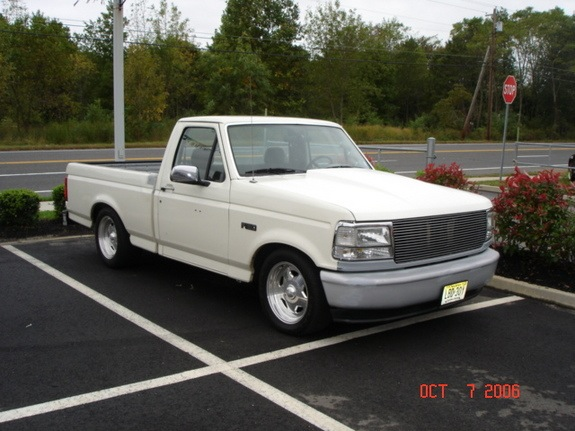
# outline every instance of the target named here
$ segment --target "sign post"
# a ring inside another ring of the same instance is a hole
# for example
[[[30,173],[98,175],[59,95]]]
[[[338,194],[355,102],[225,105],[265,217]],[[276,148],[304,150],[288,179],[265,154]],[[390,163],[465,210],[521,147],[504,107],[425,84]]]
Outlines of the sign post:
[[[515,99],[517,94],[517,83],[515,77],[511,75],[508,75],[503,84],[502,96],[506,105],[504,124],[503,139],[503,144],[501,162],[499,179],[501,182],[503,174],[504,161],[506,146],[506,140],[508,120],[509,107]]]

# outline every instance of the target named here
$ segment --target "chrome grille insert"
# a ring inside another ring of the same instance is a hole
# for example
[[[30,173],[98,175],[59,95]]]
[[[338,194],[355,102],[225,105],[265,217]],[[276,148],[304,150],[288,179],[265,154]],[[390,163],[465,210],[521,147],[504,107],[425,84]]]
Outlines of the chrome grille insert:
[[[405,263],[442,257],[479,249],[483,246],[486,238],[487,220],[485,211],[474,212],[399,220],[393,221],[393,232],[396,263]]]

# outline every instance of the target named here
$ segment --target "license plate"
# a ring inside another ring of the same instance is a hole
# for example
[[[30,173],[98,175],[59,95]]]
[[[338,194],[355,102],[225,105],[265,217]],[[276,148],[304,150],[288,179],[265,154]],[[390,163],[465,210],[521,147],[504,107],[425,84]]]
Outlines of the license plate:
[[[468,285],[468,281],[460,282],[444,286],[443,291],[442,299],[440,304],[443,305],[462,300],[465,296],[466,290]]]

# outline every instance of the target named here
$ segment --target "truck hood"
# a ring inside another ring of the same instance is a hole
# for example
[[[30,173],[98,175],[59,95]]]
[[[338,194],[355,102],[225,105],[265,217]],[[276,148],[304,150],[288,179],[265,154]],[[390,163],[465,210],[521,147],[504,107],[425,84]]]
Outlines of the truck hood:
[[[260,204],[266,202],[279,210],[278,205],[285,211],[302,216],[312,216],[305,213],[307,207],[312,212],[314,207],[323,206],[331,207],[336,206],[352,214],[356,221],[389,220],[447,214],[490,209],[492,203],[486,198],[473,193],[431,184],[398,175],[374,170],[346,168],[309,170],[306,174],[260,177],[256,177]]]

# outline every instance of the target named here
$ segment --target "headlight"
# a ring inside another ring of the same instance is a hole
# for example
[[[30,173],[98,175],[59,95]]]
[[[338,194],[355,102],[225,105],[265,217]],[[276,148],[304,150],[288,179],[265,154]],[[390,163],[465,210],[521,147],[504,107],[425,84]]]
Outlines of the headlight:
[[[352,261],[358,260],[393,259],[392,228],[391,223],[379,224],[355,224],[342,222],[337,226],[334,240],[333,255],[335,259]]]
[[[492,240],[493,236],[494,226],[494,211],[492,210],[488,210],[486,214],[487,218],[487,220],[486,241],[488,241]]]

